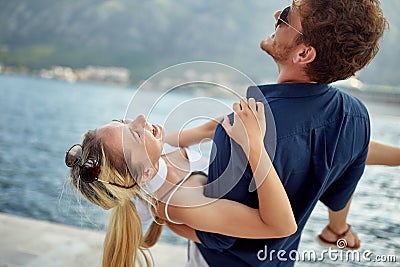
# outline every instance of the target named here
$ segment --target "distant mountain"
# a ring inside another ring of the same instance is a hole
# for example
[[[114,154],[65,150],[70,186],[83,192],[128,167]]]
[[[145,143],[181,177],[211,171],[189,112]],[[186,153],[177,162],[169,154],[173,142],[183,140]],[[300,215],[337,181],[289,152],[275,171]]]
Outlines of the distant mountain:
[[[230,65],[244,72],[256,81],[266,80],[276,76],[276,68],[272,60],[259,49],[259,41],[273,31],[274,20],[273,15],[275,11],[283,7],[281,1],[244,1],[240,0],[220,1],[151,0],[147,1],[131,0],[82,0],[78,1],[56,0],[20,0],[16,1],[0,0],[0,62],[18,67],[25,66],[29,69],[39,69],[59,65],[80,68],[89,65],[112,66],[124,67],[131,70],[131,79],[134,83],[149,76],[165,67],[181,62],[195,60],[206,60],[215,61]],[[359,74],[358,78],[369,83],[399,85],[398,62],[400,55],[400,18],[398,14],[400,10],[400,0],[383,0],[382,5],[391,25],[390,30],[386,33],[380,53],[370,66]]]

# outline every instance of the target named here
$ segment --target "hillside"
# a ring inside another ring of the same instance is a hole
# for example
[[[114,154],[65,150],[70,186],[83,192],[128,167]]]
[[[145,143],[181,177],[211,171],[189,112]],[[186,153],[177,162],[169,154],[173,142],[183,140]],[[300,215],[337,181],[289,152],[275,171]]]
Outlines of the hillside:
[[[18,67],[25,66],[29,69],[47,68],[54,65],[61,65],[76,68],[92,65],[125,67],[131,70],[131,79],[134,83],[141,79],[146,78],[165,67],[185,61],[198,60],[218,61],[232,66],[244,72],[256,81],[265,80],[275,76],[276,68],[272,61],[258,49],[260,40],[273,31],[273,13],[284,5],[279,1],[242,1],[238,0],[224,1],[215,1],[153,0],[149,1],[129,0],[85,0],[75,1],[59,0],[55,1],[45,0],[20,0],[16,1],[0,0],[0,63]],[[396,85],[400,84],[397,61],[400,57],[399,35],[400,19],[397,14],[400,10],[400,0],[384,0],[382,5],[391,25],[385,36],[381,51],[372,64],[364,71],[359,74],[359,78],[365,82]]]

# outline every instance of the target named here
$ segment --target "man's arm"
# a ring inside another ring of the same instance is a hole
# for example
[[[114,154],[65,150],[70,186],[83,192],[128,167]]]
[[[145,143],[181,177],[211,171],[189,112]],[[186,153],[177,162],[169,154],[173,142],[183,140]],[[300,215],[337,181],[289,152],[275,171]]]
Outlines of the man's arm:
[[[400,166],[400,148],[380,143],[374,141],[370,141],[369,146],[366,162],[367,165],[377,165],[396,166]],[[344,208],[338,211],[334,211],[328,208],[329,218],[329,227],[336,233],[343,233],[347,230],[349,226],[347,222],[347,216],[349,212],[351,201],[353,199],[350,199]]]
[[[344,208],[338,211],[334,211],[330,209],[328,209],[329,217],[329,227],[336,233],[344,233],[348,228],[347,220],[347,215],[348,215],[352,198],[350,198],[348,202]]]
[[[374,141],[370,141],[369,146],[366,162],[366,165],[377,165],[396,166],[400,166],[400,147],[396,147],[380,143]],[[329,208],[329,225],[335,232],[340,233],[345,231],[348,227],[347,221],[347,217],[349,210],[351,198],[344,209],[338,211],[334,211]]]
[[[370,141],[368,154],[366,162],[367,165],[380,165],[395,166],[399,166],[400,164],[400,147],[396,147],[376,142],[372,141]]]

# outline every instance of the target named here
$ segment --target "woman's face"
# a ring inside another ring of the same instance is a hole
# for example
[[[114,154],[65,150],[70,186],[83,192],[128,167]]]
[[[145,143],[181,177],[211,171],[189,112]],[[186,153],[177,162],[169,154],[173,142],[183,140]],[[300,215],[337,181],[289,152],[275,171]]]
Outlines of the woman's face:
[[[97,132],[102,140],[103,144],[109,148],[123,154],[128,165],[134,166],[138,163],[142,163],[145,167],[150,165],[156,166],[161,155],[163,144],[162,139],[164,130],[162,126],[148,123],[143,115],[139,115],[136,119],[132,120],[128,119],[124,120],[113,121],[102,127],[97,129]]]

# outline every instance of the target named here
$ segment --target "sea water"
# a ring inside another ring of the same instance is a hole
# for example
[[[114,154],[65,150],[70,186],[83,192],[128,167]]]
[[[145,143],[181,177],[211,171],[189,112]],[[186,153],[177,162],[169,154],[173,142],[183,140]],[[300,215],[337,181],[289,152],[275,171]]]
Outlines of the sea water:
[[[229,110],[232,99],[219,99],[210,106],[205,105],[204,98],[199,97],[193,103],[193,94],[172,93],[166,96],[152,91],[145,92],[141,99],[135,99],[136,89],[107,85],[100,85],[84,83],[68,83],[59,81],[13,75],[0,75],[0,212],[93,229],[105,229],[108,219],[109,213],[83,200],[71,187],[68,180],[68,169],[64,163],[65,151],[72,145],[81,141],[82,134],[89,129],[93,129],[114,119],[124,118],[128,110],[128,105],[146,105],[151,108],[145,111],[151,122],[167,124],[168,128],[180,127],[177,123],[191,117],[199,118],[217,116]],[[355,194],[348,220],[361,239],[362,245],[361,252],[370,251],[375,255],[400,255],[400,167],[368,166]],[[400,104],[376,103],[370,101],[365,103],[370,112],[372,125],[372,138],[379,141],[400,146]],[[322,204],[318,204],[304,230],[298,252],[313,250],[317,256],[322,254],[326,248],[317,244],[316,237],[328,222],[327,210]],[[386,263],[331,260],[325,256],[324,260],[317,262],[307,260],[298,262],[298,266],[335,266],[395,266]],[[165,229],[159,241],[185,246],[185,240]],[[205,153],[209,150],[208,146],[199,149]],[[204,117],[195,110],[205,110]],[[181,103],[187,103],[186,107]]]

